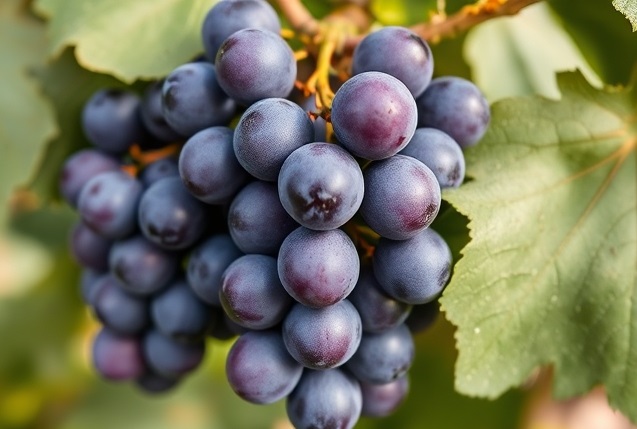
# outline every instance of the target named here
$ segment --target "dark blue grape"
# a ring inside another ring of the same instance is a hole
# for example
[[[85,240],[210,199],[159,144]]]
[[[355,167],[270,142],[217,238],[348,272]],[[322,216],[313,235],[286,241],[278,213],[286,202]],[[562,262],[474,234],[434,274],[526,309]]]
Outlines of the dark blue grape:
[[[170,286],[152,299],[151,306],[152,319],[156,328],[165,335],[178,340],[191,341],[204,338],[213,323],[213,310],[201,301],[197,297],[184,280],[178,280],[168,285]]]
[[[220,293],[221,303],[229,318],[239,325],[251,329],[265,329],[275,326],[284,318],[293,301],[282,286],[277,273],[277,263],[275,258],[269,256],[252,254],[243,256],[234,261],[226,270],[222,277],[222,287]]]
[[[140,234],[131,238],[115,243],[111,250],[109,259],[111,272],[121,282],[121,286],[128,292],[138,295],[150,295],[164,288],[174,277],[180,262],[177,254],[165,250],[153,244]]]
[[[403,323],[410,313],[412,306],[393,299],[386,294],[376,280],[370,267],[368,266],[362,269],[356,286],[348,298],[358,311],[362,322],[363,331],[367,332],[378,333],[391,329]]]
[[[84,149],[73,154],[65,162],[60,175],[59,186],[61,194],[71,206],[76,207],[80,192],[84,185],[93,177],[103,172],[112,171],[118,171],[120,168],[120,162],[111,156],[94,149]]]
[[[490,120],[490,109],[488,103],[481,92],[473,83],[461,78],[448,76],[434,79],[424,93],[417,99],[418,113],[418,127],[431,127],[436,128],[448,134],[463,148],[475,145],[482,137],[486,131]]]
[[[250,106],[242,116],[235,130],[233,145],[236,156],[240,164],[252,175],[262,180],[276,182],[284,160],[296,149],[307,143],[315,141],[314,128],[309,117],[301,107],[285,99],[279,98],[268,98],[257,102]]]
[[[261,99],[279,97],[286,98],[294,86],[297,69],[294,55],[290,47],[279,35],[267,30],[255,28],[249,28],[235,32],[224,41],[217,52],[215,62],[219,84],[228,95],[243,105],[249,105]]]
[[[452,261],[452,256],[449,248],[443,238],[428,227],[421,233],[410,239],[402,241],[397,241],[381,238],[374,253],[374,274],[379,283],[388,294],[400,301],[412,304],[422,304],[432,301],[441,293],[449,278]]]
[[[390,158],[372,163],[365,169],[364,176],[365,195],[361,206],[360,213],[367,224],[381,236],[395,240],[403,240],[413,237],[429,226],[438,214],[441,202],[441,193],[439,184],[433,172],[421,162],[414,158],[402,155],[397,155]]]
[[[200,364],[203,358],[205,351],[205,343],[201,342],[189,343],[179,342],[163,335],[156,330],[148,331],[142,341],[142,348],[144,357],[149,367],[155,372],[167,377],[177,378],[190,372],[197,368]]]
[[[221,277],[226,268],[236,259],[242,255],[241,251],[237,248],[230,236],[226,234],[219,234],[209,238],[194,249],[188,262],[187,271],[187,278],[190,286],[200,299],[209,304],[220,306],[219,293],[222,282]]]
[[[92,356],[93,364],[98,373],[104,378],[113,381],[132,380],[138,378],[143,374],[145,369],[140,342],[138,338],[136,337],[119,334],[107,328],[102,328],[93,341],[92,352]]]
[[[191,195],[185,187],[180,177],[168,177],[156,182],[144,192],[139,205],[138,219],[139,225],[145,237],[161,247],[171,250],[184,249],[192,245],[201,238],[205,230],[207,210],[205,205]]]
[[[364,72],[373,71],[383,72],[392,75],[404,83],[414,97],[420,96],[430,82],[433,74],[434,64],[431,50],[426,42],[416,34],[405,27],[389,26],[383,28],[368,35],[357,45],[352,58],[352,71],[354,75]]]
[[[261,28],[278,34],[281,29],[280,23],[276,11],[267,2],[260,0],[227,0],[218,2],[215,6],[210,9],[204,20],[201,33],[206,55],[211,61],[214,61],[218,50],[224,40],[237,31],[247,28]]]
[[[105,89],[95,92],[84,106],[82,113],[82,125],[84,133],[88,140],[100,149],[113,154],[120,154],[128,150],[131,145],[140,141],[147,139],[140,115],[140,100],[138,96],[131,92],[118,89]]]
[[[233,240],[239,249],[246,253],[254,253],[276,255],[281,244],[288,234],[299,226],[289,215],[281,204],[275,184],[259,181],[255,181],[248,185],[239,192],[233,200],[228,213],[228,228]]]
[[[354,306],[347,299],[332,305],[318,309],[309,308],[300,304],[295,304],[290,311],[283,324],[283,338],[287,349],[292,356],[304,366],[314,369],[325,369],[337,367],[348,361],[357,349],[361,341],[362,329],[360,317]]]
[[[117,332],[124,334],[136,334],[140,333],[148,326],[149,322],[148,306],[146,300],[130,294],[122,289],[120,282],[113,275],[108,275],[99,279],[95,287],[93,302],[96,314],[98,318],[104,325]]]
[[[308,228],[318,230],[331,230],[344,225],[356,212],[360,206],[364,193],[363,176],[359,166],[353,157],[342,148],[333,144],[317,142],[302,146],[293,152],[285,161],[279,174],[278,189],[282,205],[295,221]]]
[[[169,126],[166,120],[163,113],[162,94],[163,80],[150,84],[147,88],[143,97],[140,109],[140,115],[143,123],[147,130],[153,137],[161,142],[160,146],[180,140],[183,137]]]
[[[191,136],[201,130],[215,126],[227,125],[236,111],[236,103],[226,95],[219,85],[215,68],[209,63],[199,62],[182,65],[169,74],[162,87],[162,102],[164,118],[171,128],[185,136]]]
[[[305,371],[295,390],[289,395],[286,406],[288,417],[296,429],[350,429],[355,426],[360,416],[362,408],[362,396],[359,383],[350,375],[337,369],[323,371]]]
[[[415,130],[418,116],[415,100],[405,85],[393,76],[379,72],[366,72],[357,75],[346,81],[336,93],[332,105],[331,118],[335,133],[340,143],[354,155],[372,160],[388,158],[404,148],[412,137]]]
[[[143,189],[141,183],[134,178],[121,171],[108,171],[95,176],[84,185],[78,200],[78,211],[84,223],[100,235],[110,239],[122,239],[134,232],[136,228],[136,217],[138,206]]]
[[[195,197],[209,204],[218,204],[228,202],[231,197],[245,184],[249,177],[246,172],[237,161],[232,147],[233,131],[226,127],[212,127],[201,131],[190,138],[182,149],[179,159],[179,172],[186,187]]]
[[[406,320],[405,323],[413,334],[423,332],[430,328],[436,321],[440,311],[438,301],[433,301],[428,303],[414,306],[413,307],[412,311]]]
[[[347,369],[353,373],[356,378],[362,382],[374,384],[382,384],[390,382],[404,376],[410,368],[414,358],[415,350],[413,339],[408,328],[403,324],[385,332],[376,334],[368,333],[363,334],[359,348],[346,365]]]
[[[461,185],[464,179],[465,171],[465,162],[463,153],[459,145],[447,134],[435,128],[418,128],[408,145],[399,154],[410,156],[419,160],[432,170],[436,177],[441,188],[457,187]]]
[[[153,394],[157,394],[164,393],[171,390],[176,387],[180,380],[178,378],[170,377],[155,373],[151,371],[148,371],[135,380],[137,387],[146,393]]]
[[[70,242],[71,251],[77,262],[84,267],[90,268],[97,271],[106,271],[108,268],[108,256],[113,242],[98,234],[81,222],[79,222],[74,227],[71,233]]]
[[[386,417],[393,413],[402,403],[408,394],[409,388],[409,379],[407,374],[393,381],[385,384],[373,384],[361,382],[360,384],[363,398],[362,415],[369,417]]]
[[[109,274],[89,269],[84,269],[81,274],[80,283],[80,291],[82,299],[84,303],[90,306],[94,306],[96,287],[99,283],[100,278]]]
[[[145,167],[141,172],[139,178],[144,186],[144,187],[148,188],[154,183],[164,178],[179,176],[178,162],[173,157],[166,157],[153,162]]]
[[[277,401],[288,395],[296,386],[303,372],[303,367],[290,356],[285,347],[280,333],[276,331],[260,331],[258,332],[248,332],[240,337],[233,345],[228,355],[226,363],[226,372],[230,386],[242,398],[247,401],[258,404],[269,404]]]
[[[342,230],[316,231],[301,227],[291,233],[283,242],[278,257],[278,271],[282,284],[290,295],[299,302],[310,307],[325,307],[341,301],[352,291],[358,279],[360,267],[360,261],[355,247],[350,238]]]

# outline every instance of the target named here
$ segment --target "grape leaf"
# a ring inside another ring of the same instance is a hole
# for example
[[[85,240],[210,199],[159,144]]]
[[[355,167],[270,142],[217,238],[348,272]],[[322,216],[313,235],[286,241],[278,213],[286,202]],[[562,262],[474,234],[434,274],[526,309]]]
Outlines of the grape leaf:
[[[203,50],[200,38],[200,30],[203,19],[216,0],[79,0],[70,7],[67,0],[37,0],[36,10],[49,19],[50,39],[50,53],[57,56],[68,46],[76,45],[75,54],[79,63],[88,70],[111,74],[128,83],[140,78],[145,79],[163,77],[177,66],[192,59]]]
[[[5,161],[0,169],[0,224],[5,222],[7,203],[14,189],[28,180],[41,158],[42,149],[47,139],[51,137],[57,132],[51,106],[38,90],[34,81],[27,75],[30,68],[40,63],[44,55],[45,37],[41,24],[28,16],[19,6],[20,2],[12,0],[0,3],[0,94],[0,152]]]
[[[441,301],[448,318],[458,329],[456,337],[459,355],[456,367],[456,388],[466,394],[494,398],[510,388],[521,384],[538,366],[553,365],[555,374],[554,393],[559,397],[577,396],[600,382],[605,385],[612,405],[637,422],[637,315],[637,154],[637,128],[634,90],[596,89],[590,86],[579,72],[558,74],[558,85],[563,96],[558,102],[537,96],[504,100],[493,105],[491,126],[482,142],[467,154],[468,175],[473,179],[457,190],[445,192],[445,198],[470,219],[471,242],[465,249]]]
[[[634,0],[613,0],[612,5],[619,11],[626,16],[632,25],[633,31],[637,31],[637,2]]]

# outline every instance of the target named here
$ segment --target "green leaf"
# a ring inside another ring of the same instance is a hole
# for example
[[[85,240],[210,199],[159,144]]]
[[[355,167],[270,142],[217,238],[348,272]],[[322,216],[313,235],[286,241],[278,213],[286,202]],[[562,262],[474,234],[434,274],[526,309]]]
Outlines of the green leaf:
[[[165,76],[177,66],[190,60],[203,50],[200,33],[201,25],[207,12],[216,0],[77,0],[70,8],[67,0],[38,0],[36,4],[37,10],[49,19],[50,51],[53,55],[58,55],[68,46],[76,46],[75,54],[79,63],[88,70],[111,74],[128,83],[138,79],[150,79]]]
[[[28,74],[30,68],[40,63],[44,57],[45,40],[43,27],[19,8],[19,1],[11,0],[0,3],[0,71],[0,152],[4,161],[0,173],[0,225],[5,222],[7,203],[11,194],[18,185],[22,185],[27,181],[42,158],[42,150],[46,141],[56,133],[56,129],[51,106],[38,90],[34,82]]]
[[[370,6],[375,18],[384,25],[399,25],[404,26],[416,24],[422,22],[428,21],[431,13],[436,11],[436,0],[373,0]]]
[[[633,31],[637,31],[637,2],[634,0],[613,0],[612,5],[619,11],[626,16],[632,25]]]
[[[611,404],[637,421],[637,309],[637,218],[636,205],[637,183],[637,131],[633,92],[619,89],[599,90],[591,87],[578,72],[557,75],[562,100],[552,101],[538,96],[505,100],[492,106],[492,125],[482,142],[467,154],[468,175],[473,179],[457,190],[445,192],[445,198],[470,219],[471,241],[455,268],[455,273],[441,301],[448,318],[458,329],[456,337],[459,354],[456,370],[456,388],[466,394],[494,398],[513,386],[519,386],[538,366],[553,365],[555,374],[554,392],[559,398],[579,395],[599,383],[605,384]]]

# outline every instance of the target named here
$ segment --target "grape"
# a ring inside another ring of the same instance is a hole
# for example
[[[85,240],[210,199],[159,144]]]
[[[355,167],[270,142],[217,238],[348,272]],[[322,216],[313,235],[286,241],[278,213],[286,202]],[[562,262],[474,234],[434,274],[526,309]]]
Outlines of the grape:
[[[164,80],[152,83],[148,86],[143,97],[140,109],[140,114],[142,122],[151,135],[162,143],[170,143],[181,139],[182,136],[170,127],[166,121],[163,113],[162,94],[162,89]]]
[[[431,327],[435,322],[440,311],[438,301],[432,301],[428,303],[414,306],[413,307],[412,311],[406,320],[405,323],[413,334],[419,333],[424,331]]]
[[[222,277],[222,287],[220,293],[221,303],[229,318],[239,325],[251,329],[264,329],[272,327],[279,323],[285,316],[293,301],[282,286],[278,276],[276,259],[269,256],[252,254],[240,257],[227,268]]]
[[[60,192],[68,203],[73,207],[77,207],[77,202],[82,188],[91,178],[103,172],[112,171],[118,171],[120,167],[120,163],[114,157],[93,149],[85,149],[75,153],[67,159],[61,171],[59,183]]]
[[[448,76],[434,79],[424,93],[417,99],[418,113],[418,127],[431,127],[436,128],[448,134],[463,148],[475,145],[482,137],[486,131],[490,120],[490,111],[488,103],[478,88],[472,83],[462,78]]]
[[[153,162],[145,167],[141,172],[139,178],[146,189],[154,183],[164,178],[169,177],[179,176],[178,163],[173,157],[166,157]]]
[[[373,71],[383,72],[393,76],[405,84],[414,97],[418,97],[425,89],[432,79],[434,65],[432,53],[427,43],[421,38],[407,28],[394,26],[387,26],[368,35],[359,43],[355,49],[352,60],[352,71],[354,75],[364,72]]]
[[[278,34],[281,29],[280,23],[276,12],[267,2],[256,0],[228,0],[218,2],[207,14],[203,23],[202,30],[202,38],[207,57],[214,62],[218,50],[225,39],[237,31],[247,28],[259,28],[273,32]]]
[[[203,338],[210,329],[213,319],[212,309],[199,300],[184,280],[179,279],[171,283],[169,287],[153,298],[151,305],[151,314],[155,327],[163,334],[172,338],[183,341],[192,341]]]
[[[409,240],[396,241],[380,238],[374,254],[374,274],[379,283],[388,294],[400,301],[412,304],[422,304],[432,301],[441,293],[449,278],[452,261],[451,251],[443,238],[434,231],[429,228]]]
[[[113,154],[120,154],[128,150],[131,145],[147,138],[140,117],[140,98],[133,93],[119,89],[104,89],[94,93],[84,106],[82,112],[82,125],[84,133],[88,140],[100,149]]]
[[[285,161],[279,174],[278,189],[281,202],[286,211],[298,222],[305,227],[317,230],[331,230],[344,225],[356,212],[360,206],[364,194],[363,175],[354,158],[338,145],[318,142],[304,145],[294,151]]]
[[[190,138],[182,149],[179,159],[179,172],[186,187],[195,197],[209,204],[217,204],[227,202],[244,184],[248,180],[248,175],[238,162],[236,158],[232,147],[233,131],[226,127],[212,127],[201,131]]]
[[[320,231],[314,231],[300,226],[283,241],[278,257],[278,271],[282,284],[290,295],[299,302],[310,307],[325,307],[343,300],[353,289],[358,279],[360,267],[360,261],[355,246],[347,235],[342,230]]]
[[[194,370],[201,362],[203,358],[205,350],[205,345],[203,342],[187,343],[179,342],[163,335],[156,330],[148,331],[142,341],[142,348],[145,359],[151,369],[160,374],[167,377],[177,378],[185,374]]]
[[[385,384],[373,384],[362,382],[360,384],[363,400],[362,415],[370,417],[384,417],[392,414],[405,399],[409,390],[409,379],[407,374],[393,381]]]
[[[296,360],[306,367],[314,369],[324,369],[337,367],[347,362],[357,349],[361,341],[362,329],[360,316],[353,305],[347,299],[332,305],[318,309],[309,308],[300,304],[295,304],[285,319],[283,325],[283,339],[288,351]]]
[[[140,377],[136,379],[136,383],[139,388],[146,393],[155,394],[163,393],[172,389],[180,382],[178,378],[168,377],[149,371],[148,371]]]
[[[140,377],[143,373],[145,368],[140,343],[138,338],[119,334],[107,328],[102,328],[93,341],[92,352],[93,364],[98,373],[104,378],[112,381],[131,380]]]
[[[225,234],[219,234],[209,238],[194,249],[188,262],[187,271],[187,275],[188,283],[199,298],[209,304],[220,306],[219,293],[221,286],[221,277],[226,268],[236,259],[242,255],[241,251],[237,248],[229,235]]]
[[[219,84],[227,94],[245,106],[265,98],[287,97],[294,85],[297,69],[293,52],[287,43],[278,35],[269,31],[256,28],[247,28],[234,33],[225,40],[217,52],[215,62]]]
[[[74,227],[71,233],[70,240],[70,246],[73,256],[80,265],[98,271],[106,271],[108,268],[108,257],[112,242],[98,234],[89,228],[83,223],[79,222]]]
[[[196,62],[182,65],[170,73],[164,82],[162,89],[162,102],[164,118],[171,128],[185,136],[191,136],[201,130],[211,127],[225,125],[230,121],[236,110],[236,103],[226,95],[219,85],[215,69],[210,63]]]
[[[336,136],[344,147],[357,156],[372,160],[377,160],[387,158],[395,154],[405,147],[414,134],[418,117],[416,103],[413,97],[405,85],[394,77],[384,73],[371,71],[359,74],[346,81],[336,93],[332,105],[331,118]]]
[[[101,277],[107,275],[107,274],[90,269],[85,268],[81,273],[80,286],[81,297],[85,304],[93,307],[95,300],[96,285],[97,286]]]
[[[284,160],[296,149],[307,143],[315,141],[314,128],[310,119],[303,109],[290,101],[280,98],[268,98],[259,101],[250,106],[242,116],[235,130],[233,143],[236,156],[240,164],[252,175],[262,180],[276,182]]]
[[[170,250],[184,249],[192,245],[201,238],[205,230],[207,210],[205,206],[187,191],[179,177],[168,177],[156,182],[144,192],[139,205],[138,219],[140,227],[145,237],[155,244]]]
[[[360,416],[362,407],[362,396],[359,383],[348,374],[337,369],[325,371],[305,371],[294,391],[289,395],[286,406],[288,417],[296,429],[350,429],[355,426]]]
[[[240,337],[233,345],[228,355],[226,363],[226,372],[230,386],[242,398],[247,401],[258,404],[269,404],[277,401],[288,395],[296,386],[303,372],[303,367],[290,356],[285,347],[280,333],[276,331],[260,331],[258,332],[248,332]]]
[[[433,172],[421,162],[411,157],[401,155],[397,155],[387,159],[371,163],[364,172],[365,192],[360,212],[363,218],[370,227],[381,236],[395,240],[403,240],[413,237],[426,228],[432,223],[439,211],[441,202],[440,186]]]
[[[260,181],[254,181],[241,190],[233,200],[228,213],[228,225],[230,234],[239,249],[246,253],[254,253],[276,255],[281,244],[288,234],[299,226],[287,213],[280,202],[276,185]]]
[[[123,290],[118,280],[113,275],[106,275],[98,280],[95,289],[93,301],[97,317],[104,325],[117,332],[124,334],[137,334],[143,331],[147,326],[149,322],[149,318],[147,304],[146,300],[130,294]]]
[[[164,288],[173,278],[180,262],[176,254],[165,250],[151,243],[140,234],[131,238],[115,243],[111,251],[109,260],[111,272],[120,280],[122,288],[131,293],[139,295],[150,295]]]
[[[78,211],[84,223],[100,235],[110,239],[122,239],[134,232],[136,228],[136,213],[143,188],[140,182],[122,171],[110,171],[101,173],[90,179],[82,189],[78,201]]]
[[[374,384],[382,384],[390,382],[404,376],[411,366],[415,353],[415,349],[412,337],[408,328],[403,324],[379,334],[367,333],[363,334],[359,348],[347,363],[346,367],[359,381]]]
[[[361,271],[358,283],[348,298],[358,311],[361,318],[363,331],[366,332],[379,333],[393,328],[403,323],[410,313],[412,306],[393,299],[386,294],[376,280],[370,267],[366,266]]]
[[[464,179],[465,171],[465,162],[463,153],[459,145],[447,134],[434,128],[418,128],[408,145],[399,154],[410,156],[419,160],[432,170],[436,177],[441,188],[457,187],[461,185]]]

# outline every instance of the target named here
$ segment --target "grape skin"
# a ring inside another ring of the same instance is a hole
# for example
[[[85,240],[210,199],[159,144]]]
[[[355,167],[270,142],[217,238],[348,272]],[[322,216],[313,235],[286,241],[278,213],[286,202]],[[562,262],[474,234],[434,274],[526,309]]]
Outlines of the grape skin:
[[[166,144],[179,140],[183,137],[169,126],[163,114],[162,91],[164,80],[151,83],[145,91],[141,104],[140,110],[141,120],[148,131],[153,137],[161,142],[160,147]]]
[[[100,272],[108,270],[108,259],[110,250],[113,242],[96,233],[88,227],[83,222],[78,222],[72,230],[70,237],[70,245],[71,251],[76,261],[83,266]]]
[[[103,378],[113,381],[131,380],[140,377],[143,373],[145,369],[140,343],[138,338],[136,337],[119,334],[107,328],[102,328],[93,341],[92,352],[92,356],[93,366]]]
[[[80,292],[83,302],[89,306],[94,306],[95,298],[96,287],[99,283],[100,278],[104,276],[109,274],[101,272],[86,268],[81,272],[80,283]]]
[[[93,177],[103,172],[112,171],[118,171],[120,168],[120,162],[112,156],[95,149],[85,149],[75,153],[68,158],[65,162],[60,175],[59,188],[62,195],[65,199],[72,207],[76,208],[78,199],[83,186]]]
[[[409,379],[407,374],[393,381],[385,384],[373,384],[362,382],[360,384],[363,398],[362,415],[369,417],[385,417],[391,414],[400,406],[407,396],[409,389]]]
[[[140,333],[148,326],[150,319],[146,300],[131,294],[123,290],[120,283],[113,275],[109,274],[99,279],[97,284],[94,286],[95,290],[93,300],[96,315],[103,324],[113,330],[122,334],[136,334]]]
[[[186,343],[174,340],[163,335],[156,330],[150,330],[144,337],[142,341],[142,348],[144,357],[149,367],[156,372],[167,377],[177,378],[194,370],[201,362],[203,358],[205,350],[205,344],[202,342]]]
[[[169,177],[179,176],[178,162],[173,157],[166,157],[153,162],[146,166],[141,172],[139,178],[146,189],[154,183],[164,178]]]

